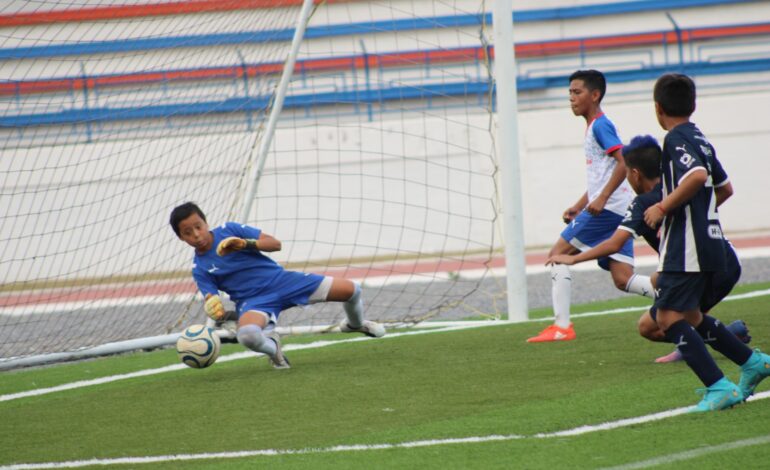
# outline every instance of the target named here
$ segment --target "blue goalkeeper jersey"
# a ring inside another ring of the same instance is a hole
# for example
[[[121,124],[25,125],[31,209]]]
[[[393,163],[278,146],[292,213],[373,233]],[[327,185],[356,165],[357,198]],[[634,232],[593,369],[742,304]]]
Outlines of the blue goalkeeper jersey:
[[[269,293],[285,271],[283,267],[257,250],[242,250],[223,256],[217,255],[216,248],[221,241],[228,237],[237,237],[245,239],[258,239],[261,233],[261,229],[232,222],[228,222],[211,230],[213,237],[212,249],[203,254],[195,254],[192,275],[200,291],[204,297],[208,294],[218,295],[218,291],[226,292],[230,297],[235,302]]]

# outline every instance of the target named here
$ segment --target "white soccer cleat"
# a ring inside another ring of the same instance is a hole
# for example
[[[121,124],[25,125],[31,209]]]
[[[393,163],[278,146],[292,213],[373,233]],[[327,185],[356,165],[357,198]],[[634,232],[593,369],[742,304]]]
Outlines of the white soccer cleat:
[[[380,324],[366,319],[359,328],[354,328],[349,325],[345,319],[340,325],[340,330],[345,333],[361,333],[374,338],[378,338],[384,336],[386,333],[386,329]]]
[[[274,369],[287,369],[292,368],[288,359],[282,352],[282,347],[279,334],[275,329],[265,333],[266,337],[273,340],[276,346],[276,352],[274,356],[268,356],[269,361]]]

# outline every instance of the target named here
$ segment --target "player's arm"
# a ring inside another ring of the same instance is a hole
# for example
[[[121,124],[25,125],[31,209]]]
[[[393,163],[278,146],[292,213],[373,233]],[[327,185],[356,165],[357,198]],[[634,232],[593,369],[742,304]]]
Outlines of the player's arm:
[[[611,195],[613,194],[626,178],[626,172],[624,158],[623,160],[621,149],[617,149],[609,154],[609,155],[617,161],[616,165],[611,175],[603,189],[596,199],[595,199],[589,203],[586,209],[591,215],[598,215],[604,208]]]
[[[193,270],[193,277],[200,291],[204,298],[204,310],[207,315],[214,320],[217,321],[223,318],[225,314],[224,306],[220,297],[218,288],[209,274],[204,272]]]
[[[588,196],[586,191],[581,196],[579,200],[572,206],[565,210],[562,217],[564,223],[568,224],[585,208],[588,203]]]
[[[666,214],[692,199],[697,192],[703,187],[708,179],[708,173],[704,167],[696,167],[683,177],[678,187],[672,192],[658,203],[649,207],[644,214],[645,221],[649,226],[653,228],[657,227]]]
[[[632,237],[631,232],[623,229],[619,229],[614,232],[612,236],[598,245],[590,249],[575,255],[556,255],[551,257],[546,261],[546,265],[561,264],[570,265],[606,257],[619,252],[628,239]]]

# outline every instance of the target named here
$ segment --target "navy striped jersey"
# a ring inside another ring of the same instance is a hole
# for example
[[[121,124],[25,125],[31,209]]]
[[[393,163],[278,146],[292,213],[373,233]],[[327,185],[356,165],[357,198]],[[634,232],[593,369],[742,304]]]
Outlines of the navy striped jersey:
[[[714,187],[729,183],[727,176],[717,159],[714,148],[693,123],[688,122],[679,125],[669,131],[664,140],[661,167],[664,198],[678,187],[685,178],[697,171],[706,171],[708,176],[705,183],[690,200],[676,208],[670,209],[663,220],[660,243],[660,257],[658,271],[665,272],[705,272],[722,271],[725,267],[725,257],[723,237],[716,206]]]

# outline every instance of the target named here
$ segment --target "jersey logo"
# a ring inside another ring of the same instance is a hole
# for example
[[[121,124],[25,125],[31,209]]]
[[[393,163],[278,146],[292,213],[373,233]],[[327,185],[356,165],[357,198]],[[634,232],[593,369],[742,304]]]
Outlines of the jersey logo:
[[[704,154],[709,157],[713,156],[712,155],[712,153],[711,148],[707,146],[701,145],[700,148],[703,154]]]
[[[712,224],[708,226],[708,234],[710,238],[720,240],[724,238],[723,235],[720,225]]]
[[[209,269],[207,271],[212,274],[221,269],[217,267],[216,268],[215,264],[212,264],[212,267]]]
[[[684,346],[688,344],[684,339],[684,335],[681,335],[679,341],[675,344],[676,348],[681,350],[680,346]]]
[[[682,152],[682,154],[680,158],[679,159],[682,164],[688,168],[692,165],[693,161],[693,156],[688,153],[685,145],[680,146],[682,147],[675,147],[676,150]]]

